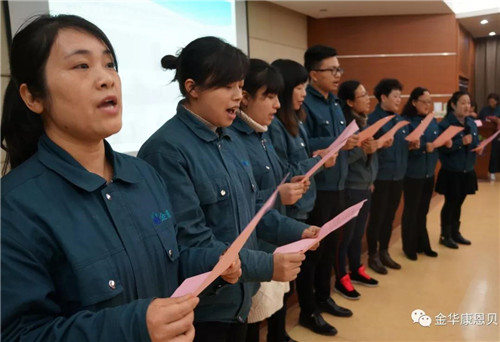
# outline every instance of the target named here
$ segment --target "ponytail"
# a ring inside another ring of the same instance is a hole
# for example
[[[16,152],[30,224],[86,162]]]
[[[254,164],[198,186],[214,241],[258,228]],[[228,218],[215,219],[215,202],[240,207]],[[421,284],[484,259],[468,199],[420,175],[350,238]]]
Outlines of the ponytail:
[[[2,119],[1,124],[1,148],[6,151],[6,158],[2,170],[2,175],[5,175],[9,169],[13,169],[18,166],[34,154],[37,150],[37,146],[39,138],[44,133],[41,117],[41,115],[35,113],[28,109],[21,97],[14,81],[11,79],[7,87],[4,98]]]

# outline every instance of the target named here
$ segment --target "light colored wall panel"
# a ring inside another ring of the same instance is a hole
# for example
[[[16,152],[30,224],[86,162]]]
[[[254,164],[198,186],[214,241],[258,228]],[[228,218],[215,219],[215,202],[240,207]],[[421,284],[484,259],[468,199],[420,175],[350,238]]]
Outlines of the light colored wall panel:
[[[250,44],[250,57],[262,59],[270,63],[275,60],[279,58],[284,58],[293,60],[299,63],[303,64],[303,57],[305,48],[299,48],[288,46],[253,38],[250,38],[249,42]]]
[[[248,1],[248,8],[249,55],[253,58],[260,58],[270,62],[278,58],[286,58],[295,60],[303,64],[303,55],[307,47],[307,16],[265,1]]]

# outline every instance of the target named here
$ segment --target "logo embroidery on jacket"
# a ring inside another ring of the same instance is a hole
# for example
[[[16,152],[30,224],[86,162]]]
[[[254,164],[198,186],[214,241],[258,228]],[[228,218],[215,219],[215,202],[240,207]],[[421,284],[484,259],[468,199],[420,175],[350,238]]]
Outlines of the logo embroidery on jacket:
[[[168,209],[163,212],[153,212],[151,216],[152,216],[153,223],[156,225],[160,225],[162,222],[166,221],[171,218],[171,214]]]

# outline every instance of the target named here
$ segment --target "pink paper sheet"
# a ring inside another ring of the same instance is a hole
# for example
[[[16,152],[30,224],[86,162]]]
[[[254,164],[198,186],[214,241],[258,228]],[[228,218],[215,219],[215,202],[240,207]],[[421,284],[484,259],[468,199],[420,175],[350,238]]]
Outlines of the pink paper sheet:
[[[388,122],[393,118],[396,116],[394,115],[390,115],[381,119],[380,119],[359,133],[358,136],[359,137],[358,146],[361,146],[362,142],[367,139],[374,136],[377,131]]]
[[[404,120],[399,122],[377,140],[378,148],[380,148],[384,145],[386,141],[392,139],[398,130],[403,127],[409,124],[409,122]]]
[[[481,127],[483,125],[481,120],[476,120],[474,121],[477,127]]]
[[[362,206],[366,200],[364,200],[348,208],[334,218],[323,225],[317,237],[313,239],[302,239],[286,245],[278,247],[274,252],[274,254],[277,254],[304,252],[311,248],[314,244],[318,243],[328,235],[346,223],[353,218],[357,216]]]
[[[449,126],[445,131],[432,142],[432,143],[435,149],[436,148],[443,146],[446,142],[447,141],[451,139],[457,134],[463,130],[464,130],[464,127],[454,126]]]
[[[311,177],[320,167],[324,165],[327,160],[329,159],[343,147],[347,141],[349,137],[359,130],[359,128],[354,119],[346,128],[328,148],[329,152],[317,163],[304,175],[303,181],[305,181]]]
[[[405,139],[407,141],[413,141],[419,139],[432,120],[433,118],[433,114],[431,113],[427,115],[415,129],[415,130],[408,135]]]
[[[218,262],[211,271],[185,279],[181,285],[176,290],[171,297],[180,297],[190,293],[197,296],[209,285],[226,270],[230,267],[233,262],[238,259],[238,254],[254,230],[260,220],[268,210],[272,208],[277,197],[278,189],[276,189],[245,228],[221,257]],[[288,177],[288,173],[280,184],[283,184]]]
[[[484,140],[475,148],[470,151],[474,151],[474,152],[482,149],[488,144],[492,141],[500,134],[500,130],[497,130],[495,133],[488,138]]]

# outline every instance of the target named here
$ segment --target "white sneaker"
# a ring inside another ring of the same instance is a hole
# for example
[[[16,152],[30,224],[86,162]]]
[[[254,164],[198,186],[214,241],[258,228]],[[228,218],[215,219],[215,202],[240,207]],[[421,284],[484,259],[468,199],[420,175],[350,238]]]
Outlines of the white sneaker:
[[[496,181],[496,177],[494,173],[490,173],[489,176],[489,180],[492,182]]]

